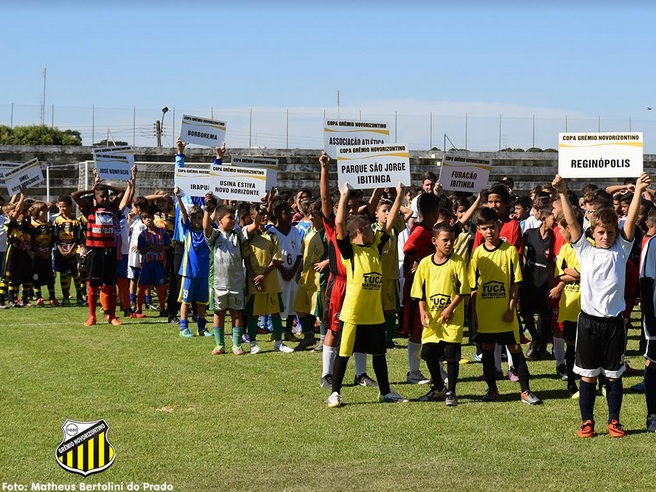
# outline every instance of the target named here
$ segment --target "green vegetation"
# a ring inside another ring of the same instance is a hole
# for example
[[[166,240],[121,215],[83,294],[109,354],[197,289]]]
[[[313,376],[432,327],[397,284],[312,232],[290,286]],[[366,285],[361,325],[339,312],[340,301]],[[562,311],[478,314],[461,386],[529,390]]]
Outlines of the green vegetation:
[[[55,145],[78,146],[82,145],[82,139],[79,131],[71,130],[60,130],[56,127],[49,127],[45,125],[40,125],[18,126],[11,128],[5,125],[0,125],[0,145]]]
[[[556,378],[554,361],[529,362],[533,391],[545,400],[542,406],[530,407],[519,402],[519,384],[500,381],[501,402],[488,404],[481,402],[485,384],[476,380],[483,370],[480,364],[462,365],[458,408],[448,408],[442,403],[376,404],[377,391],[348,385],[343,389],[344,408],[327,409],[328,390],[319,388],[321,355],[309,352],[286,354],[272,352],[272,343],[259,336],[263,354],[211,356],[212,338],[181,339],[176,327],[150,315],[142,320],[127,320],[119,329],[105,324],[90,328],[82,327],[87,311],[80,307],[0,310],[0,393],[3,405],[0,414],[0,481],[12,483],[53,482],[60,484],[123,482],[171,483],[176,491],[251,490],[502,490],[649,490],[653,485],[653,448],[656,437],[645,430],[645,398],[627,389],[641,379],[640,374],[626,378],[622,419],[629,434],[625,439],[609,439],[605,430],[606,402],[599,396],[596,408],[599,436],[585,441],[574,436],[580,422],[577,402],[570,399],[563,382]],[[55,451],[62,439],[61,425],[67,418],[84,421],[104,418],[111,428],[107,436],[118,454],[112,468],[85,479],[62,470],[55,462]],[[407,351],[394,349],[388,353],[390,375],[394,390],[413,399],[423,395],[429,387],[406,384]],[[642,369],[642,358],[637,353],[638,329],[631,329],[629,358],[633,368]],[[353,366],[351,361],[345,381],[353,382]],[[473,356],[473,346],[464,346],[464,356]]]

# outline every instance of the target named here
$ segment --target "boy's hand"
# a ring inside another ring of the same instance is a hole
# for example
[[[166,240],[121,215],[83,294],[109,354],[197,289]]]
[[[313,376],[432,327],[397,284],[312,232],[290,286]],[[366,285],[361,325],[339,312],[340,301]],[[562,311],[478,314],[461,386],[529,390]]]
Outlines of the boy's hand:
[[[453,313],[454,309],[449,306],[443,310],[440,318],[442,323],[446,323],[450,322],[453,316]]]
[[[566,194],[567,192],[567,184],[563,178],[559,175],[557,174],[552,182],[552,185],[555,190],[560,194]]]
[[[175,186],[173,191],[175,196],[176,196],[176,197],[180,195],[180,190],[178,186]]]
[[[548,294],[549,298],[554,299],[559,299],[560,297],[565,284],[561,282],[560,283],[551,289]]]
[[[641,194],[649,187],[651,183],[651,179],[648,174],[643,172],[636,182],[636,192],[637,192]]]
[[[325,151],[322,151],[322,153],[319,159],[319,161],[322,167],[326,167],[329,163],[330,162],[330,158]]]
[[[439,182],[436,182],[433,188],[433,193],[438,196],[442,194],[443,188],[442,184],[438,181]]]
[[[189,144],[184,142],[178,137],[177,141],[176,142],[177,153],[179,154],[183,154],[186,146]]]
[[[222,146],[216,148],[216,154],[218,159],[223,159],[224,156],[226,152],[226,145],[224,141],[222,145]]]
[[[421,318],[421,325],[424,327],[429,327],[430,325],[430,315],[427,313],[425,313]]]
[[[503,316],[503,321],[507,323],[509,323],[513,321],[514,317],[514,310],[510,309],[507,309]]]
[[[404,186],[401,182],[398,182],[395,189],[396,189],[397,196],[403,196]]]
[[[348,184],[349,183],[345,183],[341,189],[340,188],[340,192],[341,196],[345,196],[348,195],[350,188]]]

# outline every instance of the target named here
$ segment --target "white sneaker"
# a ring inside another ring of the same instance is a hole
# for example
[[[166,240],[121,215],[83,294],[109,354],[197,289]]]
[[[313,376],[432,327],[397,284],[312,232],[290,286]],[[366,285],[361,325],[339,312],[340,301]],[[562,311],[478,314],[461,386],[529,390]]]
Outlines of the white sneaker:
[[[406,379],[408,383],[415,384],[428,384],[430,383],[430,379],[425,377],[419,370],[415,370],[417,371],[409,372],[407,373],[407,377]]]
[[[327,403],[329,408],[334,408],[342,406],[342,399],[341,395],[337,392],[332,392],[327,401]]]
[[[259,346],[254,342],[251,342],[250,345],[250,353],[252,354],[256,354],[260,352],[261,350]]]
[[[391,389],[390,392],[384,395],[379,393],[379,402],[392,403],[406,403],[410,401],[403,397]]]
[[[289,353],[293,353],[294,349],[286,345],[282,342],[276,342],[274,346],[274,351],[278,352]]]

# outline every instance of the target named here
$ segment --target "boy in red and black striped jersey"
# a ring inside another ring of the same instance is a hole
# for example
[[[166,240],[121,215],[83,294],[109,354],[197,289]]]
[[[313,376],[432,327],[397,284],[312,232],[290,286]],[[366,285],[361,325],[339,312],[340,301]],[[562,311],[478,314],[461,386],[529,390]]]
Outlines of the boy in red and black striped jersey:
[[[86,239],[86,245],[88,252],[86,261],[88,274],[88,294],[89,316],[84,326],[91,326],[96,324],[96,308],[99,296],[103,298],[103,304],[106,308],[106,316],[110,324],[118,327],[122,324],[115,316],[117,296],[116,290],[117,256],[115,229],[116,217],[119,210],[125,208],[130,195],[126,190],[102,183],[94,185],[91,189],[74,192],[71,197],[76,203],[87,220]],[[127,187],[133,186],[135,170],[134,166]],[[116,194],[110,200],[109,191]]]

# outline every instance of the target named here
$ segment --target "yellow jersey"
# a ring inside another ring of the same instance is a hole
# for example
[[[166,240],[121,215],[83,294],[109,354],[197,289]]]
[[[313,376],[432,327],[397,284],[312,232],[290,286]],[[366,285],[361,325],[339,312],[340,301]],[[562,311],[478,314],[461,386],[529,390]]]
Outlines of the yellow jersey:
[[[566,283],[561,293],[559,307],[558,322],[569,321],[576,321],[581,310],[580,285],[580,281]],[[573,268],[580,272],[580,264],[576,252],[572,246],[568,241],[561,248],[556,260],[555,277],[557,278],[564,274],[565,268]]]

